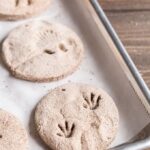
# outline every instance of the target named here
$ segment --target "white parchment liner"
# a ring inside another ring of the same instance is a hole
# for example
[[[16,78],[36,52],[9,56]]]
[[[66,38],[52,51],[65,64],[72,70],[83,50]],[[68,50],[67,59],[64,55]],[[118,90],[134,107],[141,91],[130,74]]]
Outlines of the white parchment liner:
[[[118,134],[116,139],[113,144],[114,145],[121,143],[128,140],[144,127],[150,120],[150,119],[144,107],[141,103],[130,84],[127,78],[123,72],[120,66],[114,57],[113,54],[109,48],[107,48],[105,41],[99,33],[97,28],[93,20],[84,5],[78,0],[53,0],[51,5],[48,11],[37,17],[32,19],[38,19],[46,20],[52,22],[57,22],[62,23],[76,31],[81,38],[85,46],[85,56],[81,66],[74,74],[70,76],[63,80],[55,82],[49,83],[34,83],[20,80],[15,78],[11,76],[6,68],[0,58],[0,107],[10,112],[18,117],[24,124],[29,134],[29,150],[39,150],[48,149],[43,143],[36,132],[34,126],[34,109],[36,105],[43,96],[48,93],[49,90],[55,87],[64,83],[73,82],[79,82],[88,83],[98,87],[100,87],[107,91],[113,98],[115,102],[118,107],[120,115],[120,126]],[[28,20],[15,22],[0,22],[0,36],[1,42],[11,29],[25,22],[33,20],[28,18]]]

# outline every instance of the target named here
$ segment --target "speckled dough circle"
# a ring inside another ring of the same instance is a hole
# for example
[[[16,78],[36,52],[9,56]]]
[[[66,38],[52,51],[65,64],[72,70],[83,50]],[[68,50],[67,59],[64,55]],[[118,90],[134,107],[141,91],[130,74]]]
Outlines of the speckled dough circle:
[[[32,16],[41,12],[45,10],[49,5],[51,1],[52,0],[0,0],[0,19],[9,20],[14,20],[26,18]]]
[[[10,33],[6,39],[3,44],[3,56],[6,63],[12,74],[17,77],[23,79],[33,81],[37,81],[39,82],[56,80],[60,79],[75,71],[75,70],[79,65],[82,59],[83,55],[83,47],[82,43],[77,35],[71,30],[64,26],[60,24],[49,23],[44,21],[35,21],[23,25],[15,29]]]
[[[66,84],[55,89],[51,91],[48,95],[44,97],[38,105],[35,112],[35,121],[39,134],[48,146],[54,150],[101,150],[107,148],[114,138],[118,129],[118,124],[119,120],[118,111],[111,97],[107,93],[100,89],[95,88],[88,85],[80,84]]]
[[[12,115],[5,111],[1,109],[0,110],[0,150],[27,150],[27,134],[25,130],[19,120]]]

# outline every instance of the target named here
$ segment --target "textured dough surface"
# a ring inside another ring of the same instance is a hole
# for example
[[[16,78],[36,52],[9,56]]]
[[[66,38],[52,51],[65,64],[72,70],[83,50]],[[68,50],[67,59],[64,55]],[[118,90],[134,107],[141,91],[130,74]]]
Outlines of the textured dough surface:
[[[27,150],[27,134],[25,130],[19,120],[12,115],[5,111],[1,109],[0,110],[0,150]]]
[[[37,128],[38,133],[48,146],[54,150],[102,150],[108,147],[115,137],[118,129],[119,119],[118,111],[116,106],[112,99],[107,93],[100,89],[95,88],[88,85],[80,84],[66,84],[55,89],[51,91],[48,95],[44,97],[38,105],[35,112],[35,121]]]
[[[45,10],[49,5],[51,1],[52,0],[0,0],[0,19],[10,20],[14,20],[26,18],[30,16],[32,16],[41,12]]]
[[[4,59],[12,74],[17,77],[23,79],[42,82],[43,81],[48,81],[57,80],[62,78],[75,71],[75,70],[79,65],[82,59],[83,55],[83,47],[82,43],[77,35],[71,30],[61,24],[49,23],[45,21],[34,21],[20,26],[12,31],[5,40],[3,44],[3,53]]]

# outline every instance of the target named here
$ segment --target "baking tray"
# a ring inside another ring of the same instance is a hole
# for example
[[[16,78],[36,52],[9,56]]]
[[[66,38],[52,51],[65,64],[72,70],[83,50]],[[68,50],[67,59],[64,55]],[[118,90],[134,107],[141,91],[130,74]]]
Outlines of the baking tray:
[[[40,19],[49,21],[62,23],[76,31],[81,38],[85,46],[85,56],[81,66],[75,73],[68,77],[62,80],[56,82],[46,83],[34,83],[21,80],[15,78],[11,76],[3,64],[2,59],[0,62],[0,107],[10,112],[18,117],[24,124],[28,132],[29,136],[29,150],[39,150],[48,149],[39,137],[35,129],[34,122],[34,110],[36,105],[43,96],[48,93],[49,90],[59,85],[70,82],[77,82],[88,83],[98,87],[100,87],[107,91],[113,98],[115,102],[118,107],[120,115],[120,125],[119,130],[117,136],[115,140],[111,146],[119,144],[126,141],[132,137],[148,123],[150,122],[150,116],[148,112],[150,112],[148,101],[142,90],[135,79],[129,68],[127,64],[124,60],[118,48],[115,44],[104,23],[102,19],[99,18],[93,6],[90,1],[86,0],[53,0],[50,7],[48,11],[39,16],[34,18],[36,20],[40,20]],[[0,37],[1,41],[8,34],[10,30],[19,25],[25,22],[31,21],[32,19],[22,21],[14,22],[0,22]]]
[[[133,85],[133,88],[135,88],[135,90],[139,90],[136,88],[140,88],[140,89],[142,93],[145,97],[144,100],[142,96],[136,91],[139,96],[140,97],[142,98],[142,102],[146,108],[150,106],[150,91],[148,87],[142,77],[139,72],[125,48],[118,36],[108,19],[100,5],[100,2],[97,0],[91,0],[89,1],[95,11],[97,15],[97,18],[96,17],[94,13],[93,13],[91,8],[88,9],[90,9],[92,14],[96,21],[98,25],[99,24],[97,19],[103,24],[112,40],[118,51],[122,58],[124,62],[128,68],[125,69],[123,66],[123,68],[125,72],[128,76],[128,73],[132,73],[130,75],[132,79],[131,80],[129,76],[129,81],[130,79]],[[128,69],[130,70],[125,70]],[[121,63],[123,63],[122,61]]]

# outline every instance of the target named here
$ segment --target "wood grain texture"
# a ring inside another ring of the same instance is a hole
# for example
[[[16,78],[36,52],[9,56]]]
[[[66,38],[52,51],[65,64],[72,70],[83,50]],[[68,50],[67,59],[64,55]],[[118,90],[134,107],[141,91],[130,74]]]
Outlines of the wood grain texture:
[[[148,0],[100,0],[101,6],[105,9],[103,10],[112,11],[133,11],[138,10],[136,11],[145,10],[150,10],[150,1]]]
[[[108,17],[118,34],[129,53],[138,68],[144,79],[149,87],[150,89],[150,0],[130,0],[132,1],[126,0],[100,0],[100,2],[106,13]]]

